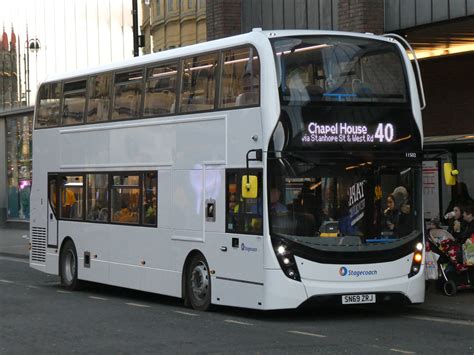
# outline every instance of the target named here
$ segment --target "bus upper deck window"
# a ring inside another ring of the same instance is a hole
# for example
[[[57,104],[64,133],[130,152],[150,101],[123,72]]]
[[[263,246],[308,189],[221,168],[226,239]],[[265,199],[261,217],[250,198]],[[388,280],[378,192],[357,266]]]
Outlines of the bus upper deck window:
[[[218,59],[217,53],[196,57],[188,58],[183,61],[181,96],[180,108],[181,112],[190,112],[212,110],[214,109],[216,70]]]
[[[144,102],[144,116],[150,116],[174,113],[176,104],[177,69],[178,67],[177,63],[173,63],[168,65],[163,65],[156,67],[147,69],[147,77]]]
[[[88,105],[86,113],[86,118],[87,122],[98,122],[107,121],[109,118],[110,104],[111,100],[110,95],[112,79],[112,73],[102,74],[90,77],[89,79],[88,96]]]
[[[143,88],[143,76],[142,69],[137,69],[123,73],[116,73],[115,78],[114,97],[114,101],[112,115],[112,119],[115,120],[131,118],[138,118],[140,115],[141,100]]]
[[[79,81],[71,82],[64,84],[64,95],[62,113],[62,125],[68,125],[79,124],[83,122],[85,107],[86,98],[85,96],[86,84],[86,80]]]
[[[222,70],[219,106],[225,108],[230,107],[256,105],[259,103],[260,81],[260,68],[259,59],[256,50],[250,47],[229,50],[223,53],[223,66]]]
[[[62,89],[61,83],[49,83],[41,86],[39,94],[38,106],[36,121],[36,128],[54,127],[58,125],[60,113],[60,101]]]

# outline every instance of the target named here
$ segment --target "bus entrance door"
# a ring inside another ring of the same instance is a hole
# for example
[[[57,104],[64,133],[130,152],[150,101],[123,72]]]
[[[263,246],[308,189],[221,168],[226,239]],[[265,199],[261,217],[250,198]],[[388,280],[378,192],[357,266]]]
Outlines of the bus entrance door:
[[[245,200],[241,195],[242,176],[246,173],[246,169],[229,169],[220,173],[217,186],[221,185],[220,181],[226,181],[225,194],[216,194],[212,184],[206,184],[206,201],[211,204],[214,197],[216,201],[216,222],[212,222],[210,218],[205,221],[206,235],[206,244],[210,247],[212,258],[210,264],[213,279],[212,290],[213,303],[224,305],[236,305],[241,307],[260,308],[263,303],[263,260],[262,211],[261,197]],[[262,172],[255,169],[251,172],[258,176],[261,183]],[[212,175],[211,171],[206,171],[207,182]]]
[[[48,224],[47,229],[48,239],[47,244],[51,247],[58,247],[58,223],[57,216],[59,212],[57,206],[58,208],[58,193],[59,183],[57,174],[52,174],[48,176],[48,199],[47,218]]]

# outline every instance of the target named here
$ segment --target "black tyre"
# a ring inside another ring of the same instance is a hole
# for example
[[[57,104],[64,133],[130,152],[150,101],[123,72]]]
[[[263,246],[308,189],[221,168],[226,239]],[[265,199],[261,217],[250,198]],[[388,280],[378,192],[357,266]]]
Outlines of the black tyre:
[[[209,310],[211,303],[211,279],[208,265],[205,259],[201,254],[197,254],[192,259],[188,265],[186,275],[186,291],[187,301],[192,308],[196,310],[203,311]]]
[[[61,251],[60,258],[60,273],[61,283],[64,288],[68,290],[77,290],[81,288],[81,283],[78,279],[78,274],[77,270],[78,266],[78,261],[76,249],[74,244],[71,240],[65,241],[65,243]]]
[[[443,290],[446,296],[453,296],[455,295],[457,291],[457,287],[455,282],[452,280],[448,280],[450,281],[445,282],[443,286]]]

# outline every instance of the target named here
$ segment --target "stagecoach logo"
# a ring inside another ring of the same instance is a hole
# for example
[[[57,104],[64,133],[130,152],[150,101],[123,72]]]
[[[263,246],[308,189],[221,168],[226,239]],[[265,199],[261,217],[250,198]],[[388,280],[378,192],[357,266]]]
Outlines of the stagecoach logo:
[[[253,252],[257,252],[257,248],[251,247],[246,246],[243,242],[241,245],[241,249],[242,251]]]
[[[345,267],[341,267],[339,270],[340,277],[341,276],[352,276],[356,277],[363,276],[373,276],[377,275],[377,270],[351,270]]]

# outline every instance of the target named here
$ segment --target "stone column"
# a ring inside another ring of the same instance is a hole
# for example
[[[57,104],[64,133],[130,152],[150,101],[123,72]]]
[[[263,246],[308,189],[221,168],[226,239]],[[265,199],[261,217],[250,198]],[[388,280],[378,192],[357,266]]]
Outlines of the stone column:
[[[207,40],[211,40],[236,35],[241,33],[241,0],[221,0],[217,1],[213,0],[206,0],[206,14],[207,36]]]
[[[338,24],[339,22],[338,30],[342,31],[357,32],[369,32],[377,34],[380,34],[384,32],[384,4],[383,0],[346,0],[338,2]]]

